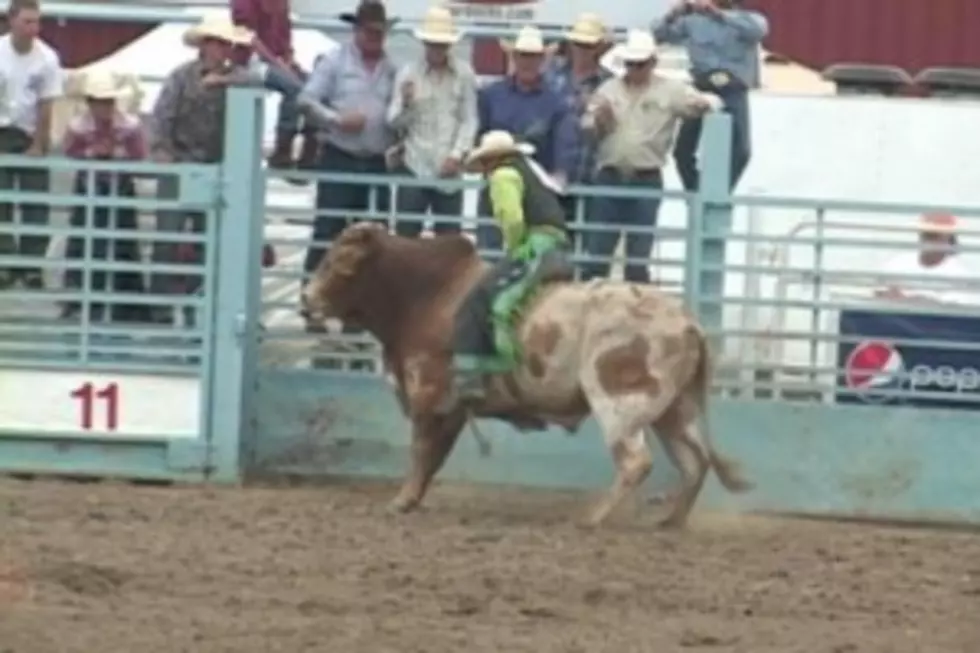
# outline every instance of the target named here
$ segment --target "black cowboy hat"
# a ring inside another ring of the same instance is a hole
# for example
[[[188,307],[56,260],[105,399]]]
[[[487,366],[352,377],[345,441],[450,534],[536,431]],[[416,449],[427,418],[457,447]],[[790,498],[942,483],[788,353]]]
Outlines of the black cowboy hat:
[[[343,13],[338,17],[343,21],[355,25],[375,23],[373,24],[383,24],[387,29],[398,22],[399,18],[388,18],[384,3],[379,0],[361,0],[355,11]]]

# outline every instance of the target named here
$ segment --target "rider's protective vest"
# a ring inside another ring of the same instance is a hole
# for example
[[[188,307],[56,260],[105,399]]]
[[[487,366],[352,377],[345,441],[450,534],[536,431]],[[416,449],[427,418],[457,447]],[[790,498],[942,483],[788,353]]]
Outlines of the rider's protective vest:
[[[515,168],[522,177],[524,188],[522,203],[526,229],[543,226],[555,227],[563,231],[566,229],[566,221],[563,209],[555,192],[547,187],[539,177],[531,168],[524,156],[517,156],[506,165]]]

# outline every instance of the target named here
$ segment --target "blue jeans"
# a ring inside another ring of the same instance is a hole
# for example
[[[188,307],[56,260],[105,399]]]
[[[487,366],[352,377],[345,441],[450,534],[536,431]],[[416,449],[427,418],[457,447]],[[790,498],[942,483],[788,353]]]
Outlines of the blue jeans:
[[[585,223],[605,226],[656,227],[661,198],[643,198],[631,199],[596,196],[588,203],[585,218]],[[592,257],[604,257],[606,261],[589,261],[582,265],[582,280],[608,277],[610,269],[609,259],[615,250],[620,234],[617,230],[598,231],[586,231],[584,237],[585,253]],[[627,263],[624,276],[627,281],[646,283],[650,281],[649,260],[654,241],[654,235],[648,232],[638,233],[625,233],[625,256],[630,259],[645,259],[644,263]],[[601,168],[594,178],[595,185],[627,187],[660,190],[664,187],[660,170],[637,171],[629,175],[613,168]]]
[[[734,189],[745,170],[751,157],[749,94],[746,88],[733,86],[717,88],[700,82],[697,86],[700,90],[718,95],[724,103],[724,111],[732,116],[732,132],[730,174],[730,189]],[[674,157],[681,180],[685,189],[690,192],[698,190],[700,181],[700,174],[696,158],[702,130],[702,118],[698,117],[685,120],[680,128],[674,150]]]
[[[300,114],[297,103],[298,97],[303,88],[308,75],[302,71],[287,70],[276,64],[268,64],[264,82],[265,88],[277,92],[281,95],[281,100],[276,125],[276,132],[283,134],[295,135],[300,129]]]
[[[399,186],[396,195],[396,215],[411,214],[421,215],[430,212],[433,218],[433,233],[438,234],[457,234],[461,232],[461,226],[458,220],[462,214],[463,202],[463,193],[459,191],[447,194],[434,188],[418,186]],[[416,237],[422,232],[423,222],[414,218],[403,220],[396,220],[395,229],[397,235],[408,237]],[[397,172],[401,175],[414,175],[408,169],[402,168]],[[457,218],[456,222],[439,220],[439,216]]]

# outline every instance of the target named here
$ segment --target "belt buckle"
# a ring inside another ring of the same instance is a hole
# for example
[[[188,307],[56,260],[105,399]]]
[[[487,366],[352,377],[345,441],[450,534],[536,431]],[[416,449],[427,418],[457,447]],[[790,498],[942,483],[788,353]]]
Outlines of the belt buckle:
[[[727,86],[731,83],[732,79],[731,75],[725,71],[716,71],[709,76],[709,82],[717,88],[722,88]]]

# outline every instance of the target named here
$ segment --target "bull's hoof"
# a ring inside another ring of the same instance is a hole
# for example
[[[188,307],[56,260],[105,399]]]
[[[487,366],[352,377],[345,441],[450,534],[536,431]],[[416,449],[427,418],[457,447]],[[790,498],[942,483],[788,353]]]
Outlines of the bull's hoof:
[[[389,514],[398,515],[406,514],[411,512],[418,508],[419,501],[413,498],[397,497],[388,504],[386,510]]]
[[[687,518],[685,517],[670,516],[658,522],[658,528],[669,531],[680,531],[685,529],[687,524]]]

